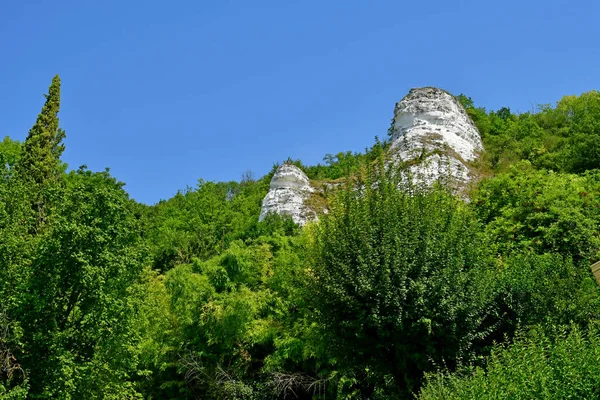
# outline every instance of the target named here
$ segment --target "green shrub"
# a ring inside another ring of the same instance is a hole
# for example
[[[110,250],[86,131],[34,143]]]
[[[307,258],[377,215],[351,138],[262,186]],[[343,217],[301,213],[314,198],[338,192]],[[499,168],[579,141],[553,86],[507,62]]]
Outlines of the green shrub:
[[[598,399],[600,395],[600,329],[595,325],[585,332],[575,326],[559,329],[555,335],[548,335],[539,330],[534,330],[518,337],[514,344],[507,346],[496,346],[485,368],[466,368],[455,374],[441,373],[429,375],[426,384],[417,397],[422,400],[439,399],[449,400],[524,399]]]

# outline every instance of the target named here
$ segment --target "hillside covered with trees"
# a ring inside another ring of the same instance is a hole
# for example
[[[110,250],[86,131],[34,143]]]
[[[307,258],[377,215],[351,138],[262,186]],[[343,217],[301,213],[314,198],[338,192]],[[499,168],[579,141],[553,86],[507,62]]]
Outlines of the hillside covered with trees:
[[[277,166],[260,179],[247,172],[239,182],[211,182],[198,179],[198,184],[152,206],[135,202],[109,171],[94,172],[83,166],[73,170],[61,161],[65,134],[59,123],[61,78],[53,78],[44,105],[23,143],[5,137],[0,146],[0,399],[425,399],[571,398],[594,399],[600,398],[600,290],[589,269],[600,257],[600,92],[590,91],[526,113],[479,108],[467,95],[457,96],[481,134],[485,149],[473,167],[478,176],[466,203],[440,184],[428,189],[400,179],[384,157],[390,139],[378,139],[362,153],[342,152],[324,157],[323,164],[308,166],[297,160],[285,160],[301,167],[311,180],[340,183],[326,197],[328,211],[319,221],[300,228],[290,219],[272,215],[259,223],[261,204]]]

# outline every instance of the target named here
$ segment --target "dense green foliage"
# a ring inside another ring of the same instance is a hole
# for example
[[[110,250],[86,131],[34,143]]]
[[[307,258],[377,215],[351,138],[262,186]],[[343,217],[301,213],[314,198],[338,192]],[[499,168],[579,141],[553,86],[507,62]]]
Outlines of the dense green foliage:
[[[205,260],[221,252],[234,240],[259,235],[257,216],[260,212],[261,201],[268,189],[268,179],[255,181],[219,183],[199,181],[196,190],[189,189],[184,193],[179,193],[169,200],[160,202],[155,206],[142,212],[146,215],[145,234],[153,252],[155,269],[166,270],[179,263],[191,263],[193,256]]]
[[[497,346],[491,354],[486,368],[465,368],[456,374],[432,376],[418,398],[425,400],[518,399],[596,399],[600,397],[600,335],[596,324],[588,330],[583,331],[576,326],[563,328],[551,336],[537,330],[519,335],[514,344],[507,346]]]
[[[7,135],[0,144],[0,163],[4,164],[5,168],[9,169],[14,167],[17,163],[20,158],[22,145],[17,141],[12,141]]]
[[[489,237],[493,238],[497,252],[503,254],[525,250],[540,253],[552,252],[570,256],[577,260],[596,261],[600,255],[600,238],[598,234],[598,226],[600,219],[600,176],[596,170],[579,175],[533,169],[529,162],[525,161],[512,166],[509,170],[481,183],[473,197],[474,206],[480,221],[484,223]]]
[[[535,111],[515,114],[507,108],[487,112],[465,96],[458,96],[481,132],[486,150],[472,167],[481,176],[467,203],[454,197],[443,186],[427,189],[413,184],[384,160],[388,143],[378,141],[362,153],[342,152],[324,157],[323,164],[308,167],[299,160],[286,160],[301,167],[315,184],[327,183],[332,189],[311,200],[329,209],[318,221],[301,228],[290,219],[272,215],[259,223],[260,206],[276,168],[258,180],[247,171],[239,182],[199,182],[196,186],[151,206],[134,202],[108,171],[91,172],[85,166],[69,173],[60,159],[65,133],[59,127],[60,79],[55,76],[38,117],[23,144],[5,137],[0,148],[0,399],[50,398],[71,399],[285,399],[330,399],[457,398],[598,398],[600,291],[588,267],[600,257],[600,94],[595,91],[563,98],[555,107],[544,105]]]
[[[486,112],[485,108],[477,108],[471,99],[463,95],[458,97],[479,130],[486,150],[484,157],[485,167],[493,172],[504,171],[518,160],[528,160],[533,166],[555,171],[579,173],[589,170],[600,168],[600,91],[591,91],[578,96],[566,96],[553,107],[549,105],[540,105],[538,112],[512,113],[510,109],[505,107],[497,111]]]
[[[346,368],[357,367],[365,376],[361,384],[364,397],[369,397],[378,385],[385,381],[386,374],[393,377],[398,394],[408,395],[418,384],[423,372],[443,363],[451,365],[471,359],[474,345],[487,333],[484,326],[486,289],[480,282],[487,280],[491,263],[485,240],[473,215],[461,201],[442,191],[427,192],[398,190],[399,182],[391,172],[381,173],[377,169],[367,172],[364,182],[357,182],[362,191],[348,187],[333,204],[330,211],[315,228],[315,242],[310,264],[314,275],[311,285],[320,322],[326,330],[331,350]]]

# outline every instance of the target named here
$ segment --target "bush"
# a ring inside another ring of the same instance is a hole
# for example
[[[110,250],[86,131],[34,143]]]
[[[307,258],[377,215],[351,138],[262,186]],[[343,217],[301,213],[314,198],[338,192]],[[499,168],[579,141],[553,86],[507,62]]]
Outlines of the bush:
[[[600,399],[600,329],[595,325],[585,332],[575,326],[560,329],[555,335],[548,335],[538,330],[520,335],[514,344],[509,346],[496,346],[485,368],[466,368],[456,374],[440,373],[428,376],[427,382],[419,394],[419,399],[425,400],[434,399],[456,400],[489,399]]]

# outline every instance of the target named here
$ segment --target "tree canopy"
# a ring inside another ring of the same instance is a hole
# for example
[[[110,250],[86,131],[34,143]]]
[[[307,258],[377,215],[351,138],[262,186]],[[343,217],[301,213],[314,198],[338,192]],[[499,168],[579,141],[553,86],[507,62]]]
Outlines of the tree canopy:
[[[84,166],[72,171],[62,162],[65,134],[59,124],[61,80],[55,76],[41,111],[23,143],[6,136],[0,144],[0,399],[302,399],[513,398],[598,398],[597,366],[600,290],[588,267],[600,257],[599,149],[600,93],[594,90],[519,114],[507,107],[489,112],[464,95],[457,96],[481,133],[485,150],[470,167],[478,178],[468,192],[457,197],[441,182],[428,189],[406,178],[403,170],[385,158],[390,139],[378,140],[364,151],[327,154],[319,165],[304,165],[301,160],[284,160],[302,168],[315,186],[330,188],[318,193],[325,211],[314,221],[301,228],[288,218],[272,214],[259,223],[261,204],[277,167],[260,179],[247,170],[237,182],[199,182],[152,206],[135,202],[108,169],[97,173]]]

